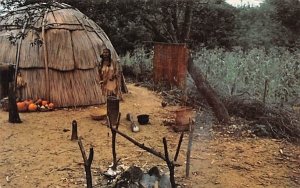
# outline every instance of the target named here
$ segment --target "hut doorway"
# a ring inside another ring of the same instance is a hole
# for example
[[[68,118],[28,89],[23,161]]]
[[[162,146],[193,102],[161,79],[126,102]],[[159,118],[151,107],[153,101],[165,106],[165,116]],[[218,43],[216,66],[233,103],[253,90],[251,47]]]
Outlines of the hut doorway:
[[[14,69],[13,65],[1,65],[0,63],[0,99],[2,99],[8,96],[9,84],[9,83],[13,81],[14,75]]]

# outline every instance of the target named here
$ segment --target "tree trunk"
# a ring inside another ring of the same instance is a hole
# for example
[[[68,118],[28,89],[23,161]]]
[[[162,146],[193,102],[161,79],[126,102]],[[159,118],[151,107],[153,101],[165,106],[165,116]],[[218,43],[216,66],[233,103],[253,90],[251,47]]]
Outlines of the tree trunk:
[[[172,6],[171,10],[172,24],[176,33],[177,39],[180,38],[180,33],[178,27],[178,16],[177,16],[179,11],[178,10],[179,6],[178,8],[178,1],[174,1],[174,3],[170,6]]]
[[[193,6],[193,2],[192,0],[188,0],[186,3],[184,18],[184,21],[182,26],[181,41],[184,42],[189,39],[190,32],[192,21]]]
[[[227,124],[229,123],[230,119],[228,112],[225,106],[219,98],[217,94],[214,90],[210,85],[203,75],[199,67],[196,66],[193,61],[191,57],[188,64],[188,70],[192,77],[198,90],[203,96],[205,98],[212,109],[215,115],[220,123]]]
[[[171,37],[171,42],[176,43],[178,43],[178,39],[177,35],[178,27],[176,31],[175,28],[175,27],[177,27],[172,24],[178,22],[174,20],[173,21],[175,15],[173,15],[177,13],[173,11],[176,11],[176,6],[175,9],[171,6],[175,6],[172,4],[171,3],[170,8],[171,9],[169,12],[169,7],[163,6],[162,7],[163,13],[165,13],[164,18],[165,16],[164,21],[166,24],[169,35],[170,39]],[[177,19],[176,16],[175,19]]]
[[[22,122],[19,115],[16,102],[16,96],[14,88],[14,85],[12,81],[9,85],[9,94],[8,98],[9,102],[9,122],[12,123],[20,123]]]

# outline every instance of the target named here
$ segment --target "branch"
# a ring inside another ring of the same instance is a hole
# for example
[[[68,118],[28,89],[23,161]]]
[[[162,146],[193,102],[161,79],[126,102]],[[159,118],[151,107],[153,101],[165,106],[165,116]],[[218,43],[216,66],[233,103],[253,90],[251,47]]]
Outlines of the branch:
[[[91,166],[94,154],[94,152],[93,147],[90,147],[90,151],[88,159],[87,159],[84,148],[83,147],[81,140],[81,136],[78,141],[78,144],[80,148],[84,162],[84,166],[86,174],[86,176],[87,188],[91,188],[93,187],[92,184],[92,179]]]
[[[88,160],[87,161],[88,166],[92,166],[91,165],[93,159],[94,153],[93,147],[90,147],[90,151]]]
[[[174,156],[174,161],[177,161],[178,156],[180,149],[184,134],[184,132],[182,132],[180,136],[180,137],[176,151],[175,158]]]
[[[166,159],[161,153],[154,150],[148,147],[143,144],[141,144],[135,140],[125,134],[114,128],[111,129],[125,138],[129,141],[136,145],[137,146],[143,149],[156,156],[160,158],[165,161],[166,161]]]
[[[85,151],[83,146],[82,143],[81,139],[83,138],[79,137],[78,142],[79,148],[80,146],[81,153],[84,160],[84,164],[86,164],[88,160],[87,159]]]
[[[148,28],[152,30],[157,37],[160,37],[158,38],[162,41],[160,42],[169,42],[169,40],[163,35],[161,33],[157,27],[158,24],[151,22],[148,18],[144,17],[143,18],[145,22],[146,26],[148,26]]]
[[[172,188],[176,188],[175,177],[174,178],[175,172],[174,165],[172,161],[170,161],[168,152],[167,141],[165,137],[163,137],[164,151],[167,165],[169,169],[170,173],[170,180]]]
[[[170,163],[168,151],[166,138],[164,136],[163,138],[164,150],[166,162],[169,163]]]
[[[164,27],[165,31],[170,37],[172,41],[173,42],[178,43],[178,41],[177,37],[173,23],[173,19],[171,13],[171,12],[173,8],[171,6],[171,10],[168,9],[168,7],[164,7],[162,8],[164,15],[165,13],[164,17],[166,18],[163,19],[167,26],[167,28]],[[163,27],[163,24],[162,25]]]

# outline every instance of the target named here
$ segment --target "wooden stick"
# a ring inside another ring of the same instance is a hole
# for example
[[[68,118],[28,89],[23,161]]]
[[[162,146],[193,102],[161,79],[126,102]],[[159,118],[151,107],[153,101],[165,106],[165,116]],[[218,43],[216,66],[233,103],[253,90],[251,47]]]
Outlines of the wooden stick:
[[[113,164],[112,169],[115,170],[116,170],[117,166],[117,159],[116,148],[115,144],[116,146],[116,130],[115,132],[112,128],[112,126],[109,126],[111,127],[112,135],[112,150],[113,160]]]
[[[186,158],[186,175],[187,179],[189,177],[190,165],[190,160],[191,150],[193,137],[194,127],[192,122],[190,121],[189,125],[190,129],[189,136],[188,146],[186,156],[187,160]]]
[[[45,34],[45,27],[48,11],[49,10],[46,10],[44,16],[42,26],[42,35],[44,48],[43,53],[44,51],[44,59],[45,71],[46,87],[46,92],[45,90],[46,95],[47,96],[45,96],[48,101],[50,101],[50,88],[49,77],[48,60],[48,55],[46,39]]]
[[[121,115],[121,112],[119,112],[117,122],[117,130],[120,122]]]
[[[155,151],[155,150],[148,147],[143,144],[140,143],[136,141],[130,137],[123,133],[118,130],[114,129],[116,128],[111,128],[117,133],[125,138],[129,141],[133,143],[135,145],[143,149],[156,156],[160,158],[165,161],[166,161],[165,157],[159,152]]]
[[[163,137],[164,150],[166,162],[170,172],[170,180],[172,188],[176,188],[176,186],[174,174],[175,174],[174,165],[172,161],[170,161],[168,152],[167,141],[165,137]]]
[[[177,160],[179,153],[180,149],[184,134],[184,132],[182,132],[179,139],[178,145],[176,151],[176,153],[174,157],[174,161],[178,161]]]
[[[141,144],[136,141],[130,137],[114,128],[111,126],[110,126],[113,132],[120,134],[122,136],[137,146],[160,158],[166,162],[170,172],[170,180],[172,187],[172,188],[176,188],[175,178],[174,176],[175,172],[174,168],[175,169],[176,164],[174,164],[171,160],[170,162],[168,151],[166,138],[164,136],[163,140],[164,146],[164,150],[165,156],[164,156],[159,152],[155,151],[155,150],[148,147],[143,144]]]
[[[87,161],[86,153],[85,152],[84,148],[82,144],[81,138],[78,139],[78,144],[80,148],[82,154],[83,160],[84,158],[84,163],[88,162]]]
[[[14,85],[14,91],[16,91],[17,83],[17,75],[19,70],[20,56],[20,52],[23,39],[23,37],[20,37],[17,45],[16,63],[15,70],[15,75],[14,80],[15,78]],[[25,30],[27,26],[29,18],[27,18],[23,26],[22,31],[21,33],[24,34],[25,32]]]
[[[123,73],[121,71],[121,89],[122,87],[121,91],[125,93],[128,93],[127,82],[126,84],[125,78]]]
[[[94,152],[93,147],[90,147],[90,151],[88,159],[87,159],[84,148],[81,141],[81,138],[78,139],[78,144],[80,148],[84,162],[84,164],[86,175],[87,188],[91,188],[93,187],[92,185],[92,181],[91,166],[94,154]]]
[[[113,160],[113,164],[112,169],[115,170],[117,169],[117,162],[118,164],[117,160],[116,147],[116,134],[117,134],[115,130],[118,130],[118,128],[120,120],[121,113],[119,111],[117,122],[116,127],[117,128],[113,129],[113,125],[110,124],[110,121],[108,121],[109,125],[110,129],[111,127],[112,137],[112,150]]]
[[[71,140],[73,141],[74,140],[78,140],[77,127],[77,122],[78,121],[74,120],[72,122],[72,131]]]

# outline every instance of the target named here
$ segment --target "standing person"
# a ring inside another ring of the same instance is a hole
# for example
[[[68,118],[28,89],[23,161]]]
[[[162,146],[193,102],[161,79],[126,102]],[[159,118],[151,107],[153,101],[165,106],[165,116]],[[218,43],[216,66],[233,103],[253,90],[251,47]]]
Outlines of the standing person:
[[[17,74],[17,80],[16,85],[17,83],[16,92],[16,96],[18,101],[19,101],[23,100],[23,97],[22,92],[23,88],[27,85],[22,76],[20,71],[18,71]]]
[[[104,95],[109,96],[113,95],[114,96],[118,96],[120,95],[118,85],[118,78],[119,70],[118,66],[116,62],[112,60],[111,56],[111,52],[110,49],[106,48],[104,48],[100,56],[102,59],[100,66],[99,75],[100,73],[100,82],[102,87],[102,91]]]

